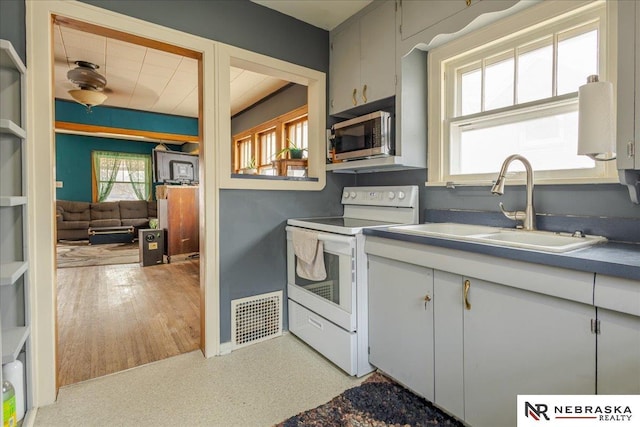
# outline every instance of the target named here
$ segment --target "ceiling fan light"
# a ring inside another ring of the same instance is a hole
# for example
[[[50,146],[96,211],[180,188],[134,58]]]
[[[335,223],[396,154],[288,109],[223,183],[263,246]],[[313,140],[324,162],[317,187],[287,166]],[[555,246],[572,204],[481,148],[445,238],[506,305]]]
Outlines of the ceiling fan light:
[[[97,105],[101,105],[107,98],[107,97],[104,93],[91,90],[83,89],[77,89],[68,91],[69,95],[76,101],[81,104],[89,108]]]
[[[96,71],[99,67],[98,65],[85,61],[75,61],[76,68],[68,71],[67,77],[73,84],[77,85],[82,89],[96,90],[100,91],[103,90],[107,82],[106,78]]]

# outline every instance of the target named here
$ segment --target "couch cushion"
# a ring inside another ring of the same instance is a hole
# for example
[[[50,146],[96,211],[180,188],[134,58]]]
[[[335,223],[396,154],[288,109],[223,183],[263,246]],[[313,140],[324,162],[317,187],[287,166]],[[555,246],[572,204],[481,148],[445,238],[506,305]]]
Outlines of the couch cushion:
[[[57,206],[57,212],[61,212],[63,221],[90,221],[90,202],[86,202],[66,201],[60,200],[56,202]]]
[[[120,220],[120,210],[118,202],[102,202],[98,203],[91,203],[91,220],[104,220],[108,219],[110,220],[115,219]]]
[[[90,227],[108,227],[121,226],[121,220],[119,219],[95,219],[97,220],[92,220],[90,223]]]
[[[134,201],[119,201],[120,213],[120,218],[123,219],[142,219],[140,218],[148,219],[147,205],[147,201],[138,200]],[[123,225],[130,225],[125,223],[123,221]]]
[[[61,221],[57,222],[57,228],[60,230],[70,229],[68,230],[76,229],[81,229],[88,230],[89,226],[89,221],[80,221],[64,220],[66,221]]]

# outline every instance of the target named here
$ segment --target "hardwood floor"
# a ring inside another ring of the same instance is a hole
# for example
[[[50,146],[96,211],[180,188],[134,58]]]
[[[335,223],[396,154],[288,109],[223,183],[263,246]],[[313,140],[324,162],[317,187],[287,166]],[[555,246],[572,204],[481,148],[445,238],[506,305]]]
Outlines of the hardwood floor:
[[[199,278],[199,260],[187,260],[143,268],[137,264],[113,265],[57,269],[58,294],[58,383],[62,386],[109,374],[197,349],[200,341]]]

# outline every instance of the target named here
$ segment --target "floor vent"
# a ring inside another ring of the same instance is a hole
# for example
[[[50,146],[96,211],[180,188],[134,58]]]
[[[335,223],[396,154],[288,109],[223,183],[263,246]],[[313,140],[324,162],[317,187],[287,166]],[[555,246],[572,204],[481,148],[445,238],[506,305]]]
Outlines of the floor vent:
[[[231,331],[232,337],[232,348],[236,349],[282,335],[282,291],[274,292],[231,301],[232,319]]]

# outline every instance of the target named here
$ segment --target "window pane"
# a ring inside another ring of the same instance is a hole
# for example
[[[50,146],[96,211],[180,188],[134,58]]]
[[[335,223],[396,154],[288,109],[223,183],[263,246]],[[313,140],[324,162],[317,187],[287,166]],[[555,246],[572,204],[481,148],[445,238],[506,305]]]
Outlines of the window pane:
[[[511,154],[517,153],[527,157],[535,170],[556,170],[594,168],[595,162],[585,156],[577,156],[577,111],[566,112],[558,114],[549,111],[547,117],[537,117],[513,123],[503,123],[475,129],[460,129],[460,143],[451,153],[451,173],[455,175],[493,173],[497,173],[504,159]],[[524,170],[520,163],[515,161],[510,171]]]
[[[118,182],[113,184],[111,191],[105,201],[131,200],[138,200],[132,186],[129,182],[126,183],[122,182]]]
[[[598,37],[597,30],[593,30],[573,37],[562,40],[558,43],[558,88],[557,93],[559,95],[578,91],[579,86],[585,84],[588,76],[594,74],[598,74]]]
[[[260,135],[261,152],[261,156],[260,163],[262,165],[271,164],[271,161],[275,158],[276,150],[276,132],[271,132]]]
[[[251,150],[251,140],[249,139],[239,143],[239,168],[246,168],[248,165],[252,157]]]
[[[485,104],[484,109],[485,111],[508,106],[513,105],[514,73],[514,61],[512,57],[508,59],[492,64],[485,67]]]
[[[552,97],[553,47],[550,45],[518,55],[518,76],[517,99],[518,104],[540,99]]]
[[[287,136],[289,144],[293,143],[297,147],[303,149],[308,149],[308,121],[307,119],[295,122],[293,122],[287,125]],[[308,152],[304,150],[303,154],[303,158],[307,158]]]
[[[466,115],[481,112],[481,80],[482,70],[478,69],[461,74],[461,103],[460,110],[462,116]]]

